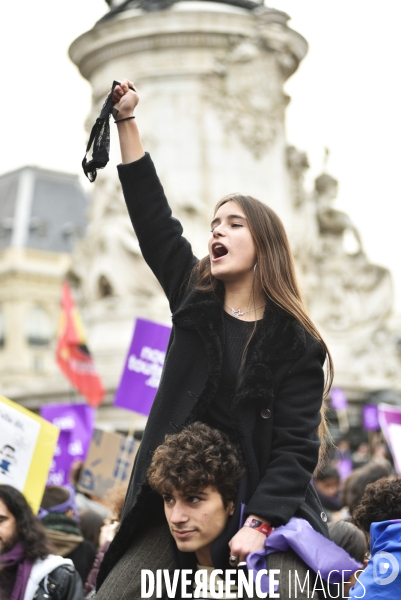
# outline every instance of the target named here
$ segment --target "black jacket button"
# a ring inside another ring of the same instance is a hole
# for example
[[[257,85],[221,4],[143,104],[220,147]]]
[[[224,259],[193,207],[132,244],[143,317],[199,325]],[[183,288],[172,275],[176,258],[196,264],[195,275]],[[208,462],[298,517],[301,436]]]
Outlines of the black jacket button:
[[[326,523],[328,519],[328,518],[325,512],[321,512],[320,516],[322,520],[322,521]]]
[[[270,410],[266,408],[261,411],[261,414],[262,418],[266,419],[270,418],[271,414],[271,412]]]

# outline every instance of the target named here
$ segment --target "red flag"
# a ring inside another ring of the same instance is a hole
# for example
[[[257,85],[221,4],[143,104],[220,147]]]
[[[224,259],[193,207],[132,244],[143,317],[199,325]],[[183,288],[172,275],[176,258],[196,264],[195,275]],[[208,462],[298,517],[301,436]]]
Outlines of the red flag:
[[[65,376],[69,379],[72,384],[87,400],[89,405],[96,407],[101,403],[104,397],[105,391],[86,344],[86,340],[81,320],[74,303],[68,283],[64,282],[62,290],[61,311],[60,319],[59,334],[56,353],[56,360],[58,365]]]

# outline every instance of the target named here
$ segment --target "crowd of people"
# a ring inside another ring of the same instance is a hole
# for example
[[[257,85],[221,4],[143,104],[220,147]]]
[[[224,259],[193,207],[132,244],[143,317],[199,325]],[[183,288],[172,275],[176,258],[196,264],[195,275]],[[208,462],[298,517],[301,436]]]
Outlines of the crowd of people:
[[[401,566],[401,478],[395,475],[390,460],[376,456],[369,460],[369,452],[363,465],[355,461],[356,467],[342,482],[333,460],[314,475],[313,482],[329,521],[329,540],[302,519],[292,518],[288,524],[275,529],[267,536],[264,551],[267,570],[287,568],[289,557],[293,557],[298,572],[293,593],[298,598],[395,598],[400,591],[400,578],[391,574]],[[119,526],[127,487],[119,485],[100,500],[81,494],[74,485],[46,487],[39,512],[36,517],[21,492],[4,484],[0,489],[0,600],[82,600],[96,597],[96,579],[102,560]],[[240,448],[231,442],[226,434],[201,422],[195,422],[176,434],[168,435],[155,452],[147,472],[148,484],[163,500],[166,528],[173,542],[174,566],[180,569],[190,569],[195,573],[188,584],[194,593],[200,584],[200,597],[214,597],[220,591],[223,597],[258,597],[242,589],[235,577],[219,587],[213,574],[219,549],[216,543],[228,545],[233,527],[238,530],[245,518],[236,503],[245,465]],[[256,553],[241,560],[247,568],[257,570],[263,567],[255,559]],[[292,597],[290,590],[285,591],[278,580],[279,598]],[[286,547],[287,559],[284,566],[277,549]],[[299,535],[308,540],[309,550],[299,544]],[[141,579],[142,563],[131,576]],[[345,572],[340,579],[326,573]],[[155,569],[151,555],[146,568]],[[175,588],[180,591],[181,581],[178,577]],[[324,559],[319,559],[316,549],[321,550]],[[316,587],[316,573],[322,576]],[[394,562],[389,566],[388,553]],[[382,555],[386,560],[377,562]]]

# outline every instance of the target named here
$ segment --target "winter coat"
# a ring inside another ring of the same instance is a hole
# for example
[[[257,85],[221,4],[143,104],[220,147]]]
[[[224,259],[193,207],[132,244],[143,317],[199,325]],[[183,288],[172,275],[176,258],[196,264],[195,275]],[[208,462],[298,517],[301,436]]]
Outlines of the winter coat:
[[[25,591],[24,600],[83,600],[84,596],[82,582],[80,577],[71,561],[55,555],[49,555],[43,560],[37,560],[34,564]]]
[[[188,423],[202,419],[218,388],[221,376],[223,352],[224,314],[222,304],[214,293],[200,292],[187,287],[189,275],[197,260],[193,255],[190,244],[182,235],[182,225],[172,215],[150,156],[146,154],[142,159],[129,164],[119,165],[118,169],[128,209],[144,258],[158,279],[169,301],[173,325],[160,384],[151,410],[132,474],[120,528],[103,560],[97,582],[98,587],[138,534],[162,508],[162,499],[150,489],[146,481],[146,474],[153,452],[163,441],[166,434],[174,433]],[[319,342],[308,333],[296,319],[275,305],[267,304],[262,325],[248,347],[245,368],[231,407],[233,427],[240,442],[247,466],[247,479],[235,506],[244,501],[247,505],[246,514],[255,514],[266,519],[274,526],[285,524],[294,516],[306,519],[318,531],[328,536],[324,515],[318,498],[310,482],[317,463],[320,444],[317,431],[319,425],[324,383],[323,364],[326,356]],[[228,559],[227,544],[240,520],[232,518],[232,525],[214,545],[223,544]]]
[[[401,519],[371,523],[370,529],[370,546],[371,558],[365,569],[359,574],[357,583],[353,586],[349,592],[349,598],[366,598],[366,600],[393,600],[401,597]]]

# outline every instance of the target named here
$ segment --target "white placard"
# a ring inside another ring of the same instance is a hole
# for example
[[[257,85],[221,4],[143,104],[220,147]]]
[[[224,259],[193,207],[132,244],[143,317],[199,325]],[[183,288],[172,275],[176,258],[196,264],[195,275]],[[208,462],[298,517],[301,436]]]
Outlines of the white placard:
[[[40,423],[6,404],[0,403],[0,483],[11,485],[20,491],[24,490],[25,484],[40,430]]]

